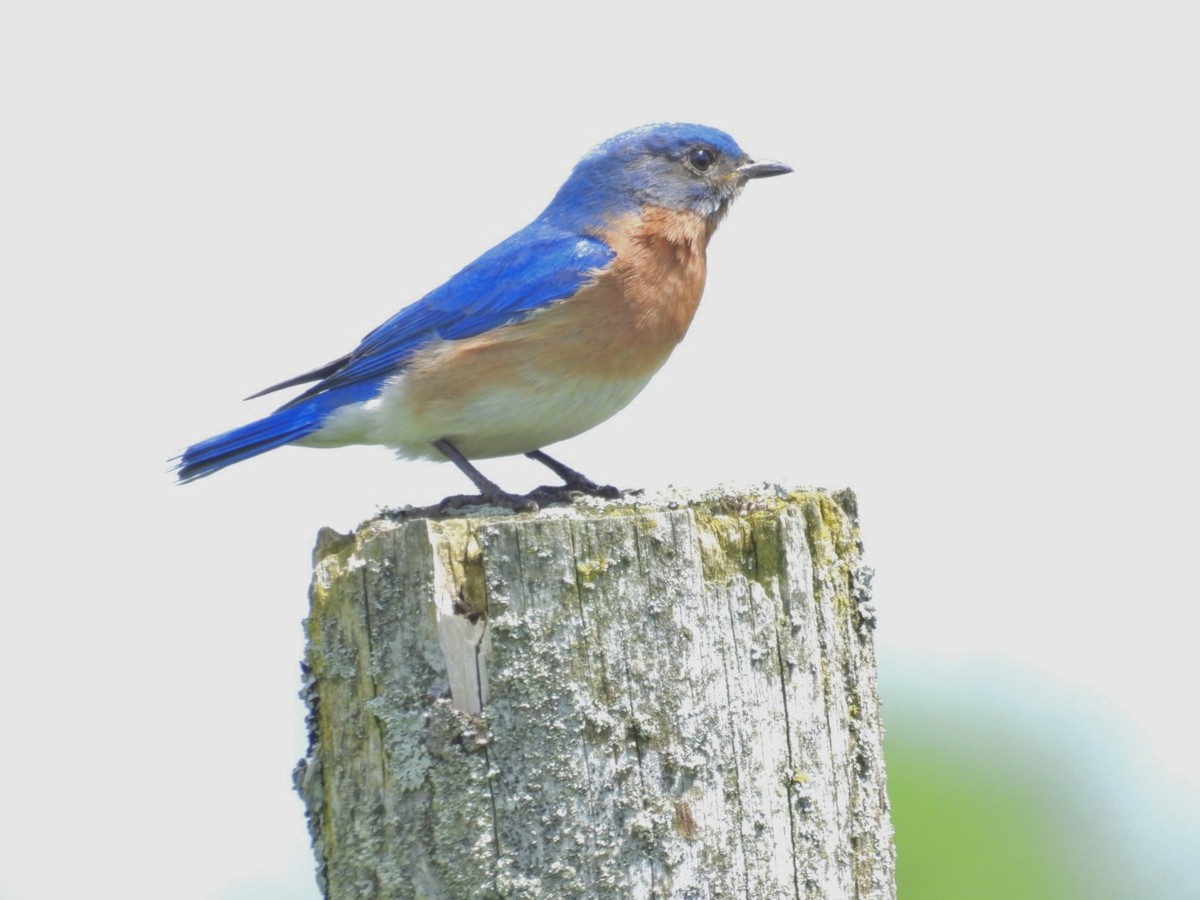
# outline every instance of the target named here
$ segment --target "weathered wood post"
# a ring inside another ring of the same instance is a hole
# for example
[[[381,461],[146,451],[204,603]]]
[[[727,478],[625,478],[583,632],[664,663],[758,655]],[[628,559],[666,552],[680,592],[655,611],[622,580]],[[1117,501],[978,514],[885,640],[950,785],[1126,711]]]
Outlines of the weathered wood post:
[[[894,898],[894,859],[876,695],[869,571],[862,562],[852,493],[770,488],[757,492],[589,503],[532,514],[372,520],[350,536],[323,531],[317,547],[307,654],[311,747],[295,776],[308,811],[322,889],[331,900],[375,898]]]

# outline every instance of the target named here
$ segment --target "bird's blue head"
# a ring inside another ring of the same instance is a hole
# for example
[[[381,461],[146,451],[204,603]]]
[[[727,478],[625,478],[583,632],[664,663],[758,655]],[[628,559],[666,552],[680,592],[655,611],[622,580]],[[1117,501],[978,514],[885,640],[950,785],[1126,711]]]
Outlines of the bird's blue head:
[[[780,163],[752,160],[727,133],[703,125],[675,123],[642,126],[612,137],[591,150],[576,166],[542,216],[563,225],[577,228],[599,224],[652,205],[679,212],[692,212],[709,219],[719,219],[749,179],[787,173],[792,169]]]

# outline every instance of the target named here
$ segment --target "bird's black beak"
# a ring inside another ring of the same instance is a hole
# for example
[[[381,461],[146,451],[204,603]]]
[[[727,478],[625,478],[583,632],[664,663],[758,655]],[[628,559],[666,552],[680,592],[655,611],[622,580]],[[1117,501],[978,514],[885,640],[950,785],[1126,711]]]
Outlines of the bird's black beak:
[[[793,172],[792,168],[782,163],[768,160],[749,160],[735,170],[746,179],[769,177]]]

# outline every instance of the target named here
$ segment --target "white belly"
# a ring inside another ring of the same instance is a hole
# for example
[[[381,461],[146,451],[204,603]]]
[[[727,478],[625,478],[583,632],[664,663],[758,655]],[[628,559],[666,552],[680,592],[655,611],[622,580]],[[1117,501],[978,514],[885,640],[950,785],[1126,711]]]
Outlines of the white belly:
[[[442,459],[432,442],[446,438],[466,457],[477,459],[526,453],[575,436],[598,425],[626,406],[645,387],[653,373],[644,377],[623,379],[569,378],[531,375],[520,384],[475,386],[468,398],[450,398],[437,404],[411,402],[406,375],[400,375],[387,384],[378,398],[337,410],[320,430],[299,443],[309,446],[337,446],[349,444],[380,444],[395,449],[401,457]]]

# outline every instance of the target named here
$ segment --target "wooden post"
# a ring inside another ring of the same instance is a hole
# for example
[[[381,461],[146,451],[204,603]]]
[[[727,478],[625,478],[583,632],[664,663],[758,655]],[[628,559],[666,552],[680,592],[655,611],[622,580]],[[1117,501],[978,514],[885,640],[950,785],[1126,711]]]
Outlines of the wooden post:
[[[350,536],[323,530],[317,546],[306,664],[311,746],[295,777],[307,807],[322,889],[331,900],[375,898],[893,898],[894,864],[875,680],[869,569],[863,566],[853,493],[765,488],[757,492],[581,503],[534,514],[375,519]]]

